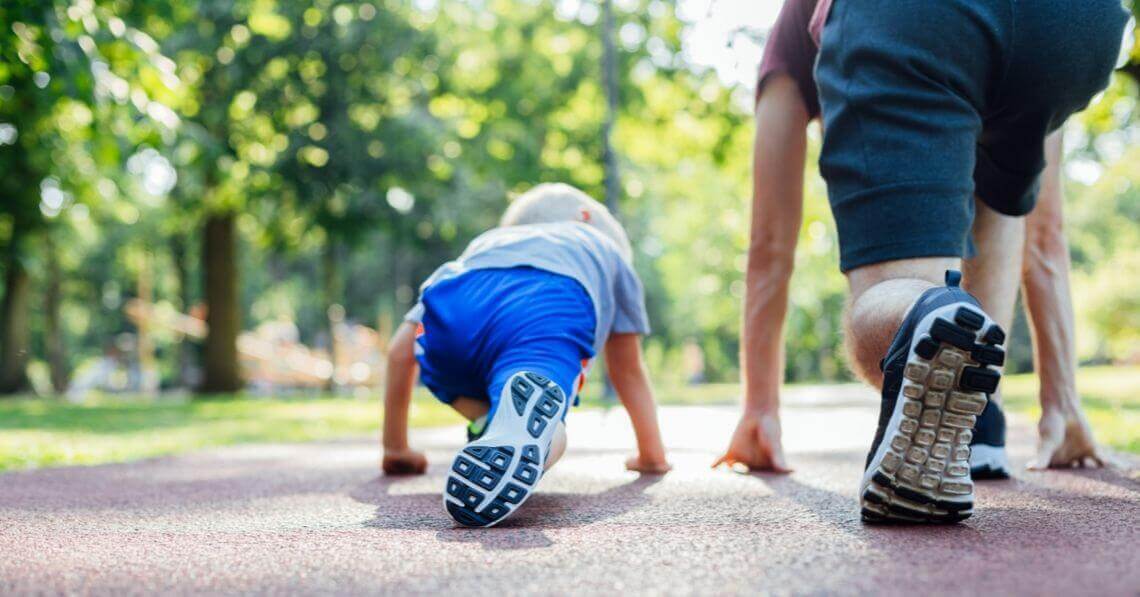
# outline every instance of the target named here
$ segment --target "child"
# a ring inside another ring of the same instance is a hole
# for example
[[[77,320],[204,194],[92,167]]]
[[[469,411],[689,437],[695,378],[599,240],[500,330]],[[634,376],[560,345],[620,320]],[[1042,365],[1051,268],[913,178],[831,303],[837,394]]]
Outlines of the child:
[[[565,446],[564,420],[571,403],[575,402],[590,360],[604,349],[607,368],[614,387],[631,418],[640,452],[625,463],[629,470],[659,474],[668,471],[651,389],[642,359],[639,337],[649,332],[642,285],[633,269],[631,247],[622,227],[603,206],[575,188],[562,184],[541,184],[518,198],[505,213],[499,226],[477,237],[457,260],[442,265],[422,285],[420,298],[392,339],[388,360],[382,466],[386,474],[422,474],[426,469],[426,457],[407,446],[408,408],[418,360],[423,384],[439,399],[470,420],[467,445],[455,456],[444,488],[444,507],[459,524],[477,527],[493,526],[512,513],[533,491],[544,472],[557,460]]]

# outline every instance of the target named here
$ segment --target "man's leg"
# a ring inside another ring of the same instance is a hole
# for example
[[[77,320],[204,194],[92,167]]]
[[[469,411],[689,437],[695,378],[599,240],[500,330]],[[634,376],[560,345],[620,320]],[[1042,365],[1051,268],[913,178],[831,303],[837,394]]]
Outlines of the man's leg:
[[[879,422],[860,486],[860,505],[866,521],[954,522],[971,516],[974,500],[968,460],[975,422],[998,383],[1004,333],[973,297],[959,287],[959,268],[973,219],[973,174],[989,79],[1005,59],[1004,44],[1007,16],[995,5],[958,0],[940,2],[871,0],[836,3],[824,30],[816,73],[822,102],[825,134],[820,160],[840,238],[840,267],[847,274],[852,296],[845,324],[852,366],[865,379],[882,390]]]
[[[959,265],[955,258],[917,258],[891,261],[852,269],[847,273],[853,300],[847,319],[847,338],[852,360],[863,376],[883,389],[880,417],[861,486],[860,500],[865,521],[957,522],[971,515],[973,506],[973,485],[969,460],[975,424],[987,405],[986,395],[995,391],[1000,373],[988,366],[1002,363],[1004,332],[959,285],[961,275],[945,271]],[[939,271],[945,276],[945,287],[934,283]]]
[[[947,269],[958,269],[960,260],[956,258],[932,257],[891,261],[860,267],[846,272],[851,292],[851,303],[846,315],[846,344],[852,367],[859,376],[873,386],[882,387],[883,378],[880,363],[908,311],[922,292],[940,285]]]
[[[983,200],[975,199],[975,218],[972,231],[977,253],[963,262],[964,288],[978,299],[986,313],[1006,329],[1011,329],[1019,284],[1017,273],[1021,271],[1022,251],[1025,233],[1025,217],[1006,216],[991,208]],[[970,464],[972,478],[977,480],[1010,478],[1011,471],[1005,449],[1006,423],[1000,404],[1000,390],[991,394],[985,409],[978,418],[971,444]]]
[[[963,287],[978,299],[986,313],[1007,330],[1012,326],[1019,284],[1018,274],[1021,270],[1026,221],[1024,217],[1007,216],[995,211],[980,200],[975,200],[975,216],[972,231],[977,252],[974,256],[963,261]]]

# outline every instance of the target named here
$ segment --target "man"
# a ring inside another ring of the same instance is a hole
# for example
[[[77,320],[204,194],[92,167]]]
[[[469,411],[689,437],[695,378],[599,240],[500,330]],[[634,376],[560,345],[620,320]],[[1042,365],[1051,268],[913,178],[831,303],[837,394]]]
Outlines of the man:
[[[1022,214],[1032,203],[1032,187],[1041,166],[1041,140],[1103,85],[1115,53],[1123,18],[1118,6],[1105,2],[1084,10],[1058,2],[1032,9],[1002,10],[1001,6],[927,5],[910,1],[855,8],[850,22],[829,24],[820,71],[825,92],[826,133],[823,166],[839,223],[844,263],[854,294],[848,334],[856,367],[865,378],[880,384],[877,364],[903,315],[946,266],[956,267],[972,222],[979,253],[965,262],[968,289],[980,297],[986,310],[1007,328],[1011,319],[1022,248],[1022,219],[996,213]],[[776,389],[780,380],[780,332],[799,221],[806,124],[818,111],[810,74],[816,46],[806,32],[814,1],[789,0],[769,41],[758,89],[755,198],[744,337],[745,412],[723,460],[771,470],[787,470],[779,444]],[[1068,259],[1060,224],[1059,139],[1055,134],[1049,141],[1050,167],[1040,194],[1045,206],[1030,219],[1023,274],[1027,303],[1033,323],[1042,391],[1041,441],[1035,467],[1101,462],[1080,408],[1073,381],[1072,318],[1067,286]],[[1004,41],[1015,17],[1026,32],[1059,35],[1055,40]],[[932,16],[939,31],[926,36],[917,22],[903,28],[907,17]],[[1052,65],[1062,79],[1053,81],[1063,92],[1043,86],[1045,65]],[[1082,26],[1073,29],[1095,38],[1092,44],[1062,26],[1066,18]],[[969,190],[977,177],[977,217]],[[902,378],[899,370],[890,381],[896,394]],[[885,408],[899,401],[884,392]],[[928,518],[932,506],[922,505],[920,518]],[[969,46],[970,35],[990,42]],[[975,144],[981,160],[973,170]],[[826,4],[816,14],[827,16]]]

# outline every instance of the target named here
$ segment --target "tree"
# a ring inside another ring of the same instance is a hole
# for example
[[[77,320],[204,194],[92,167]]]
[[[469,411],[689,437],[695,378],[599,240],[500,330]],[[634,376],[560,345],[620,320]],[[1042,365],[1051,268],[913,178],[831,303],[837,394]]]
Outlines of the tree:
[[[376,230],[393,231],[415,216],[416,202],[421,210],[450,182],[451,172],[433,172],[430,167],[444,135],[442,124],[427,111],[428,97],[439,81],[433,70],[438,61],[433,34],[416,29],[399,10],[367,2],[358,6],[339,5],[328,11],[302,5],[281,6],[279,14],[291,32],[262,72],[251,79],[245,92],[257,99],[250,101],[241,124],[235,125],[234,138],[240,146],[254,148],[285,139],[273,161],[263,163],[278,185],[276,221],[269,228],[275,245],[290,251],[308,243],[320,252],[321,308],[330,355],[335,364],[335,329],[343,313],[344,252],[354,250]],[[299,236],[292,220],[307,222]],[[418,199],[405,189],[418,191]],[[337,380],[331,375],[330,388]]]
[[[239,120],[256,97],[244,92],[248,81],[256,77],[289,36],[290,26],[275,14],[272,3],[244,1],[212,0],[195,6],[178,3],[158,4],[135,16],[157,30],[165,51],[176,59],[179,76],[191,85],[177,105],[184,122],[180,143],[188,146],[182,157],[174,161],[180,178],[192,181],[200,195],[193,200],[201,207],[196,211],[201,221],[201,268],[208,330],[203,353],[203,378],[199,390],[206,394],[234,392],[243,387],[236,341],[242,327],[237,220],[239,213],[271,185],[265,177],[251,177],[251,171],[259,165],[233,141]]]
[[[603,46],[603,83],[606,99],[606,114],[603,126],[603,159],[605,166],[605,202],[610,211],[617,216],[619,199],[621,192],[620,178],[617,155],[613,147],[612,134],[618,108],[619,99],[616,57],[614,23],[612,0],[603,0],[602,36]]]
[[[0,169],[9,174],[0,181],[0,216],[3,227],[5,287],[0,306],[0,394],[14,393],[28,388],[26,369],[29,353],[28,309],[32,300],[28,266],[32,243],[42,243],[48,259],[46,310],[51,376],[58,392],[66,383],[67,375],[59,324],[59,272],[51,228],[55,219],[74,204],[113,201],[98,190],[101,179],[111,184],[121,170],[123,150],[152,138],[160,128],[175,126],[176,117],[152,95],[171,82],[162,76],[139,77],[161,71],[168,65],[149,36],[127,25],[109,9],[110,2],[66,6],[36,2],[7,2],[0,10]]]

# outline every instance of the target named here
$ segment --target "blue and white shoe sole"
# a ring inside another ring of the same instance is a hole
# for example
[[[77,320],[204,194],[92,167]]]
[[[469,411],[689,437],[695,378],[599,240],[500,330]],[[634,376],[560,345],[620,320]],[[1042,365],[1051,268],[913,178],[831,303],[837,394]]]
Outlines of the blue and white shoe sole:
[[[514,375],[508,380],[493,418],[482,436],[466,445],[456,456],[449,472],[443,496],[444,507],[456,522],[467,527],[490,527],[507,518],[532,494],[543,473],[544,465],[557,424],[561,421],[571,401],[559,387],[549,379],[535,373],[523,372]]]
[[[996,391],[1004,358],[1004,332],[976,306],[961,302],[941,307],[926,315],[915,328],[895,408],[882,439],[862,479],[860,497],[863,520],[870,522],[957,522],[971,516],[974,504],[974,486],[970,474],[970,445],[976,420],[986,406],[987,395]]]

